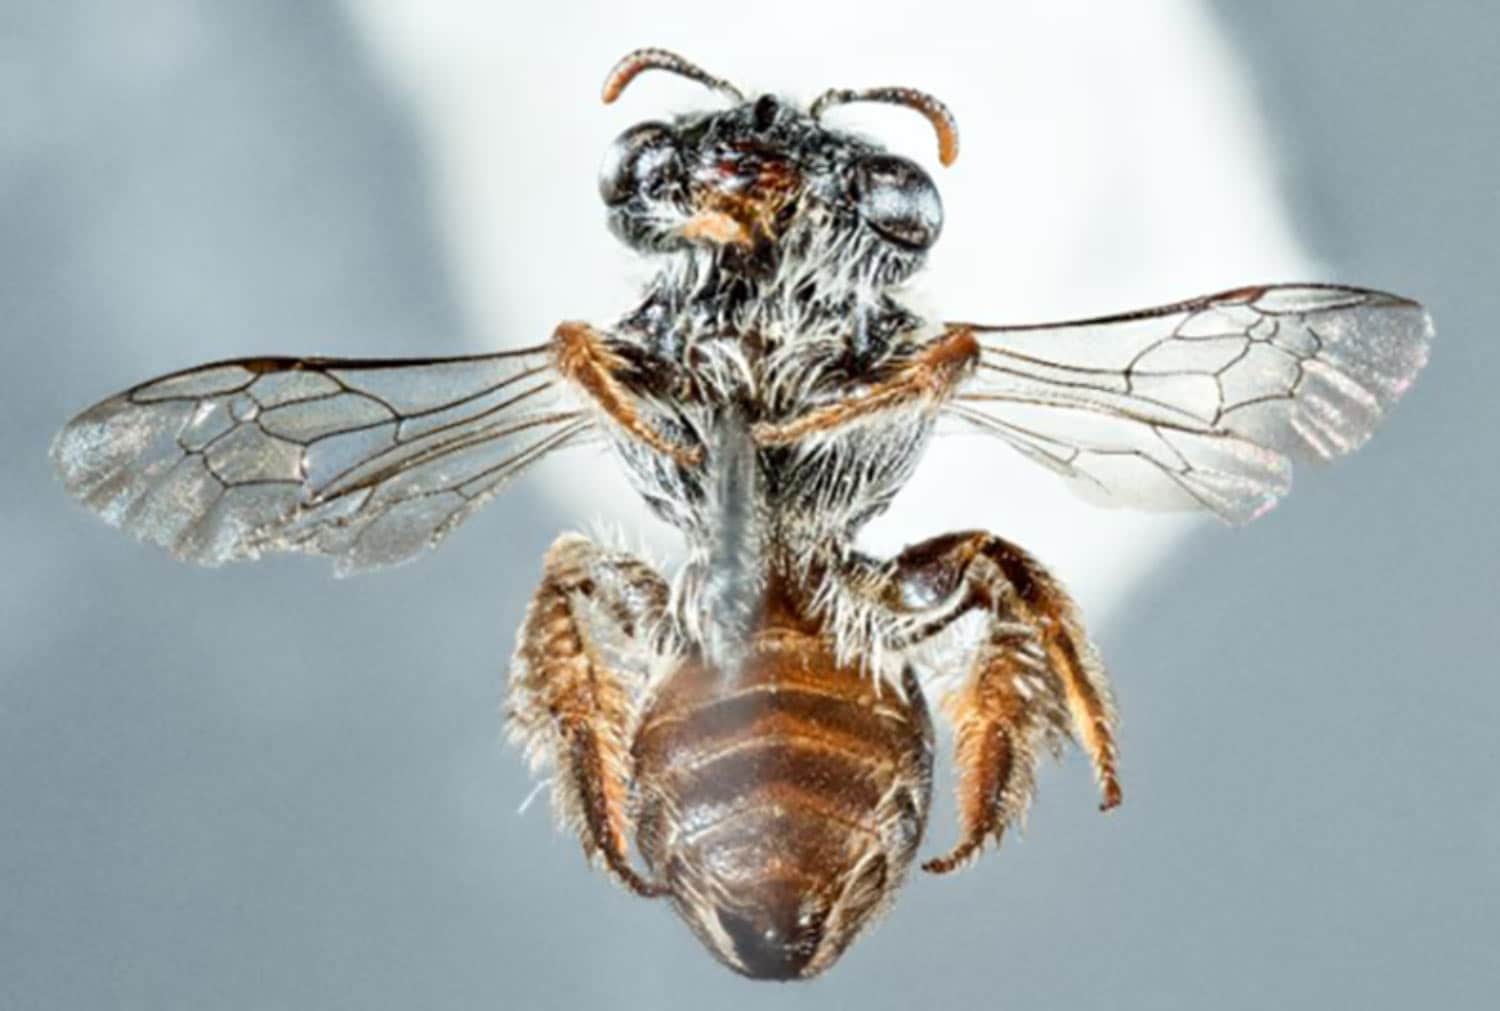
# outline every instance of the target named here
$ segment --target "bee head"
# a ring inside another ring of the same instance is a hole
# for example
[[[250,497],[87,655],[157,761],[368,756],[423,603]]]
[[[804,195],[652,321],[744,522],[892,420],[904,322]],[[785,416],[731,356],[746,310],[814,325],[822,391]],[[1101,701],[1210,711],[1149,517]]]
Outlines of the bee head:
[[[635,250],[651,253],[706,247],[722,252],[721,261],[733,268],[773,270],[789,260],[816,260],[837,248],[849,274],[891,283],[912,274],[942,230],[942,206],[935,184],[921,167],[870,142],[823,126],[821,115],[832,106],[852,101],[879,101],[911,107],[931,120],[938,134],[940,161],[949,165],[957,155],[957,129],[947,109],[929,95],[903,88],[827,92],[805,110],[768,93],[749,100],[731,85],[662,50],[639,50],[620,60],[605,82],[604,99],[612,102],[635,76],[647,69],[665,69],[695,79],[735,101],[727,110],[638,123],[622,133],[609,147],[600,170],[599,187],[613,233]]]

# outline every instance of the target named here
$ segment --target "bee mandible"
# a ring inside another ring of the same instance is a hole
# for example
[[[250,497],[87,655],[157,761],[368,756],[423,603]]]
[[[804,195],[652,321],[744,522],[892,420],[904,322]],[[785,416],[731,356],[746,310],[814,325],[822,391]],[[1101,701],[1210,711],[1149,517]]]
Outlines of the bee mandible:
[[[478,356],[403,360],[258,357],[210,364],[141,384],[80,414],[57,436],[52,453],[68,490],[128,533],[208,565],[282,550],[331,555],[340,574],[405,560],[434,544],[533,462],[561,449],[603,439],[651,510],[682,533],[686,560],[671,579],[635,555],[568,533],[553,544],[520,631],[507,692],[507,725],[537,765],[551,768],[553,808],[590,858],[637,895],[665,898],[714,955],[733,971],[756,978],[805,979],[826,970],[895,897],[924,835],[931,798],[934,734],[923,685],[954,729],[958,840],[921,867],[945,874],[997,842],[1028,808],[1040,754],[1075,740],[1089,756],[1105,810],[1122,801],[1111,688],[1073,600],[1027,551],[987,531],[943,534],[882,560],[855,548],[857,534],[905,485],[940,421],[989,433],[1109,504],[1209,511],[1235,524],[1255,519],[1289,490],[1291,458],[1331,458],[1359,447],[1424,364],[1433,327],[1418,303],[1374,290],[1318,284],[1252,286],[1122,315],[1051,324],[999,326],[923,319],[901,295],[944,226],[939,191],[919,164],[824,122],[842,103],[874,101],[910,108],[933,124],[943,165],[959,153],[955,118],[937,98],[906,87],[828,91],[806,108],[768,93],[752,97],[671,53],[647,48],[629,54],[608,74],[603,99],[613,101],[644,70],[672,71],[708,86],[728,107],[635,124],[610,145],[598,182],[611,231],[655,268],[638,302],[607,326],[564,321],[544,344]]]

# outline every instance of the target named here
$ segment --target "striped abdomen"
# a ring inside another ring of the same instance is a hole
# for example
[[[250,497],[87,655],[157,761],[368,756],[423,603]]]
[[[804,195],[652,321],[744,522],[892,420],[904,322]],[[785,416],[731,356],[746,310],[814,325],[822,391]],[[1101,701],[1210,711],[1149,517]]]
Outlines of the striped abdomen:
[[[748,976],[783,979],[814,975],[826,968],[895,892],[920,840],[930,800],[931,724],[915,681],[878,687],[869,673],[837,666],[826,641],[803,633],[771,628],[756,634],[740,670],[731,677],[690,663],[663,682],[644,714],[634,745],[637,846],[644,860],[670,889],[678,912],[723,962]]]

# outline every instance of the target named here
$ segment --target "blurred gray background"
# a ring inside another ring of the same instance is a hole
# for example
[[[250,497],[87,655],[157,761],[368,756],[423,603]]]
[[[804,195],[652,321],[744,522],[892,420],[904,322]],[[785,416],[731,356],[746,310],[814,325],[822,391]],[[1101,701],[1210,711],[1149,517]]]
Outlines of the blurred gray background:
[[[0,6],[0,304],[4,311],[0,620],[0,1008],[374,1008],[763,1006],[1168,1008],[1487,1007],[1500,983],[1500,816],[1496,604],[1497,259],[1500,224],[1500,11],[1477,4],[1414,5],[1388,0],[1214,5],[1253,80],[1299,235],[1337,279],[1393,288],[1428,302],[1440,328],[1433,362],[1383,433],[1355,459],[1303,479],[1289,502],[1250,529],[1197,533],[1097,632],[1126,710],[1126,806],[1101,819],[1079,760],[1048,769],[1025,836],[959,878],[911,882],[891,917],[821,982],[795,988],[743,982],[712,963],[680,924],[585,871],[574,843],[553,834],[541,806],[516,818],[528,776],[498,735],[498,677],[542,550],[564,521],[523,482],[473,523],[464,543],[390,575],[334,583],[325,563],[295,559],[209,572],[182,566],[111,531],[65,500],[44,457],[48,439],[69,414],[137,379],[231,352],[283,350],[290,334],[328,354],[410,354],[432,335],[469,333],[434,224],[431,176],[409,108],[385,86],[339,5],[301,0],[211,5],[55,2]]]

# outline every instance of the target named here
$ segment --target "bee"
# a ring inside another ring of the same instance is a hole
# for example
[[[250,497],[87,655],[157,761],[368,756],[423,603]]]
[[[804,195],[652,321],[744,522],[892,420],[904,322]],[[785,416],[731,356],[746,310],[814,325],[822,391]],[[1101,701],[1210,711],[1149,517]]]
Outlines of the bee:
[[[637,123],[611,144],[598,179],[610,231],[655,268],[638,302],[607,326],[563,321],[545,344],[477,356],[402,360],[254,357],[205,365],[140,384],[80,414],[60,432],[51,452],[68,491],[116,525],[185,559],[212,565],[280,550],[329,555],[341,574],[404,561],[436,543],[536,460],[602,439],[652,511],[682,533],[686,559],[671,579],[635,555],[570,533],[553,543],[519,632],[506,698],[508,728],[536,765],[550,768],[554,810],[592,862],[639,896],[665,898],[716,958],[743,976],[781,980],[818,976],[892,903],[924,837],[932,792],[934,730],[925,691],[952,728],[959,823],[955,844],[920,866],[942,875],[994,845],[1028,808],[1040,755],[1073,740],[1088,754],[1105,810],[1121,803],[1115,705],[1106,675],[1069,593],[1032,554],[988,531],[951,532],[878,559],[855,548],[857,534],[904,486],[940,422],[985,432],[1109,504],[1208,511],[1236,524],[1259,517],[1289,490],[1292,459],[1338,457],[1362,444],[1425,363],[1433,326],[1417,302],[1368,289],[1320,284],[1251,286],[1121,315],[1047,324],[1001,326],[923,319],[901,295],[943,229],[943,205],[931,177],[913,161],[824,122],[843,103],[881,101],[917,111],[933,125],[944,166],[959,153],[955,118],[937,98],[906,87],[828,91],[806,108],[769,93],[752,97],[671,52],[642,48],[609,72],[602,97],[612,103],[642,71],[672,71],[726,98],[727,107]]]

